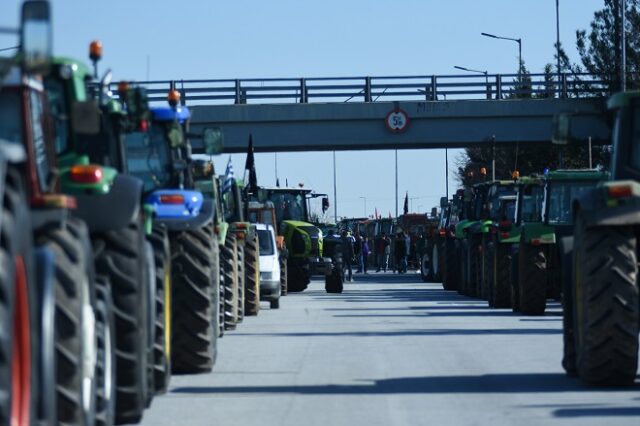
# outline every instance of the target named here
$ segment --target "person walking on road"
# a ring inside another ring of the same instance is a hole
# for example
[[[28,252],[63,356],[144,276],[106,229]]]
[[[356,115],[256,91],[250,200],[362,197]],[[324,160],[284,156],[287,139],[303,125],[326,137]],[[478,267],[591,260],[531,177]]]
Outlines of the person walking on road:
[[[398,273],[402,273],[404,269],[403,264],[406,258],[406,246],[402,232],[397,232],[394,242],[394,271]]]
[[[409,236],[406,232],[403,232],[402,236],[404,240],[404,246],[405,244],[404,252],[404,256],[402,260],[402,268],[404,273],[407,273],[408,265],[408,257],[410,253],[411,245],[411,240]]]
[[[361,248],[360,265],[360,269],[364,272],[362,273],[367,274],[367,268],[368,258],[370,251],[368,243],[368,239],[366,235],[362,238]]]
[[[391,241],[389,237],[385,235],[383,237],[384,250],[382,262],[384,272],[386,273],[389,266],[389,262],[391,251]]]
[[[352,237],[348,235],[348,231],[344,230],[341,235],[342,255],[343,266],[342,271],[343,277],[343,281],[346,281],[353,282],[352,261],[354,254],[354,248],[353,241]],[[348,272],[348,280],[344,280],[345,268]]]
[[[385,242],[386,235],[384,232],[376,239],[375,244],[376,268],[376,272],[380,272],[383,267],[386,273],[387,266],[384,262]]]
[[[359,260],[361,256],[362,246],[362,239],[359,233],[357,231],[355,234],[355,240],[353,246],[354,254],[357,260],[358,269],[357,269],[356,273],[361,273],[362,271],[361,267],[362,269],[361,261]]]

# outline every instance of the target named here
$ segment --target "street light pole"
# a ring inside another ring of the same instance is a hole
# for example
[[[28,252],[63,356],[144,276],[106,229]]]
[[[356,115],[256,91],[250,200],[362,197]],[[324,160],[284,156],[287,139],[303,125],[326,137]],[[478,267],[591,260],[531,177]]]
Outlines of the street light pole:
[[[558,97],[561,97],[561,72],[560,49],[560,31],[559,8],[559,0],[556,0],[556,47],[557,53],[556,51],[557,58],[558,92]]]
[[[488,77],[488,71],[484,71],[472,69],[455,65],[454,68],[460,70],[464,71],[477,73],[484,74],[485,76],[486,85],[487,89],[487,98],[489,99],[491,98]]]
[[[487,37],[496,39],[513,41],[517,43],[518,43],[519,61],[518,72],[518,76],[521,83],[522,83],[522,39],[520,38],[513,38],[498,36],[495,35],[482,32],[481,35]]]
[[[621,26],[620,30],[621,34],[620,33],[621,47],[620,45],[621,53],[621,62],[620,71],[621,87],[621,91],[626,91],[626,34],[625,30],[626,18],[625,14],[626,10],[626,0],[620,0],[620,7],[621,11],[620,26]]]
[[[364,200],[364,217],[368,217],[367,214],[367,197],[363,196],[360,196],[359,198]]]
[[[397,219],[398,215],[398,153],[396,148],[395,153],[395,216]]]
[[[336,158],[335,149],[333,152],[333,184],[334,202],[333,200],[334,208],[334,223],[338,224],[337,215],[337,183],[336,162]]]

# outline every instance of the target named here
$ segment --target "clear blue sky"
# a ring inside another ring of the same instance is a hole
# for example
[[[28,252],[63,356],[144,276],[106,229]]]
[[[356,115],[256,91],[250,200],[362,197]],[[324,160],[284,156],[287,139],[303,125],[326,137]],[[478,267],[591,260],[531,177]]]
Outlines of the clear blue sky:
[[[517,44],[479,36],[482,31],[523,40],[523,59],[531,72],[541,72],[545,64],[554,61],[555,23],[555,0],[397,0],[392,2],[367,0],[225,0],[105,0],[53,1],[55,54],[87,58],[88,43],[99,38],[104,44],[103,69],[112,68],[116,79],[144,80],[148,77],[154,79],[300,77],[455,74],[454,65],[500,73],[514,73],[517,68]],[[367,213],[372,214],[375,208],[384,215],[395,212],[394,165],[393,151],[337,152],[338,216],[362,216],[366,197]],[[412,211],[428,211],[445,191],[444,150],[399,150],[399,171],[400,211],[405,190],[412,199]],[[332,153],[278,154],[278,169],[282,184],[286,177],[290,184],[302,182],[320,192],[330,193],[333,206]],[[561,40],[572,60],[577,60],[575,49],[575,30],[589,27],[594,11],[603,7],[604,0],[560,0]],[[275,184],[274,154],[256,154],[259,184]],[[14,26],[18,20],[19,1],[4,0],[0,4],[0,26]],[[242,173],[245,155],[232,155],[236,173]],[[216,159],[217,171],[223,172],[228,158],[227,154]],[[449,151],[450,171],[454,169],[458,151]],[[455,181],[450,178],[450,190],[455,189]]]

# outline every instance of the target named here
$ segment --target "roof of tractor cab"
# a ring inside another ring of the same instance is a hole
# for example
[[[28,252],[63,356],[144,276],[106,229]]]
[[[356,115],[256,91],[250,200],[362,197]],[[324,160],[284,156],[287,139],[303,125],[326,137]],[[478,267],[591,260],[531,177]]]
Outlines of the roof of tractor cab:
[[[542,184],[542,177],[534,175],[532,176],[526,176],[518,178],[516,182],[515,183],[519,185],[541,184]]]
[[[17,66],[12,66],[6,74],[0,74],[0,88],[5,87],[17,87],[26,85],[37,90],[42,91],[43,87],[41,79],[31,76],[27,76],[22,73],[21,69]]]
[[[61,56],[57,56],[52,58],[52,65],[59,67],[66,65],[70,67],[73,75],[83,78],[92,78],[92,73],[89,67],[84,63],[80,61],[73,58]]]
[[[176,120],[182,123],[190,118],[190,113],[187,107],[179,106],[174,108],[169,106],[165,106],[161,107],[154,107],[150,108],[152,115],[154,121],[172,121]]]
[[[302,192],[306,194],[312,192],[312,189],[308,188],[292,187],[260,187],[259,189],[268,191],[273,192],[281,192],[285,193],[298,192]]]
[[[577,169],[573,170],[567,169],[562,169],[558,170],[550,171],[544,175],[545,180],[552,180],[550,181],[559,180],[571,180],[569,181],[578,180],[585,180],[590,181],[603,180],[608,177],[608,173],[603,171],[591,169]]]
[[[628,106],[632,100],[640,98],[640,91],[629,91],[627,92],[620,92],[615,94],[610,97],[607,103],[608,109],[616,109]]]

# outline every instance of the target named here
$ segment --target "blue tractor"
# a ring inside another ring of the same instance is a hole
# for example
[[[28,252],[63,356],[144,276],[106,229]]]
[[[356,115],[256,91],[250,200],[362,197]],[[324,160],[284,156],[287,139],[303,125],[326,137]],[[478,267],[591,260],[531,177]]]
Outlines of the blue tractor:
[[[171,272],[169,277],[171,284],[171,300],[166,305],[166,315],[170,316],[170,327],[165,331],[170,347],[172,373],[199,373],[211,371],[216,358],[217,339],[220,332],[220,288],[219,249],[215,235],[214,217],[215,205],[212,200],[204,197],[200,191],[195,190],[188,131],[189,110],[185,107],[178,106],[178,92],[171,90],[169,96],[169,106],[151,108],[151,128],[146,132],[135,132],[127,136],[125,144],[128,172],[142,179],[146,210],[152,213],[154,227],[162,226],[169,234],[171,261]]]

